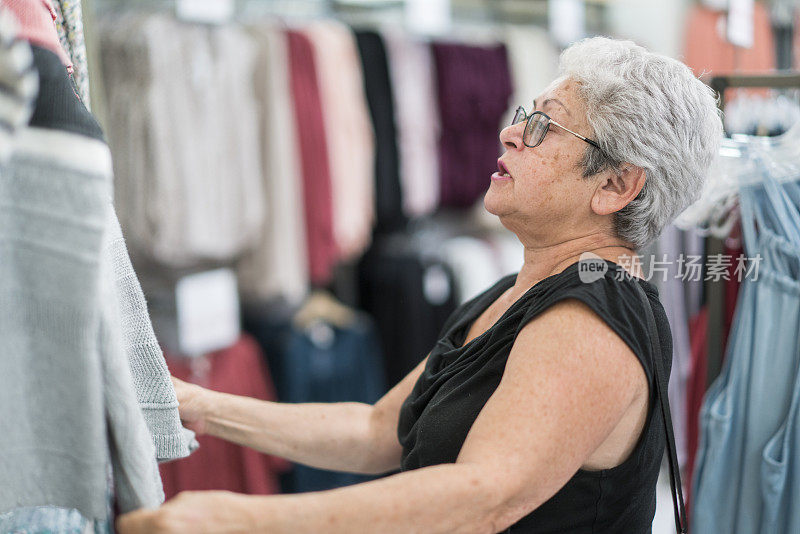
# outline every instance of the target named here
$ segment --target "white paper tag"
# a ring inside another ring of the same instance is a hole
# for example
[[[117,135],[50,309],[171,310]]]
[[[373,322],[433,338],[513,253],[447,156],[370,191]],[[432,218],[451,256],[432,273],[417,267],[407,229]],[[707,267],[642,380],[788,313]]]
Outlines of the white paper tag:
[[[176,15],[179,19],[192,22],[215,24],[219,24],[227,22],[231,20],[233,16],[235,7],[234,0],[176,0],[175,5]]]
[[[450,296],[451,290],[450,281],[445,270],[442,266],[433,264],[424,271],[423,278],[423,293],[427,301],[434,305],[441,305],[445,303]]]
[[[548,5],[548,21],[551,34],[555,40],[560,46],[564,47],[584,37],[586,33],[585,10],[585,5],[584,0],[549,0]]]
[[[740,47],[752,48],[754,39],[754,4],[753,0],[730,0],[728,10],[727,33],[727,38],[730,43]]]
[[[240,310],[235,274],[229,269],[219,269],[185,276],[176,283],[176,298],[179,348],[182,354],[190,356],[200,355],[229,347],[236,342],[240,334]]]
[[[430,35],[447,33],[450,29],[452,20],[450,0],[405,0],[405,17],[407,26],[410,31]]]

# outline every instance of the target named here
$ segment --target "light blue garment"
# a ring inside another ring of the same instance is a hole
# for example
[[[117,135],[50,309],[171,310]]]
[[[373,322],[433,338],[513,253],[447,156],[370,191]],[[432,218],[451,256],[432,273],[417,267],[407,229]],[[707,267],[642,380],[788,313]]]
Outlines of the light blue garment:
[[[7,534],[114,534],[110,521],[97,519],[93,520],[85,518],[78,510],[49,506],[21,508],[0,515],[0,532]]]
[[[775,217],[774,212],[769,214],[773,219],[772,224],[788,223],[788,230],[796,230],[797,234],[786,233],[792,236],[790,240],[774,237],[771,249],[773,257],[769,259],[787,275],[786,289],[794,298],[793,306],[780,310],[789,317],[785,323],[795,319],[794,328],[782,335],[785,350],[793,352],[795,365],[793,390],[788,415],[763,449],[761,460],[761,485],[763,504],[760,528],[760,533],[785,532],[800,532],[800,464],[796,458],[800,444],[800,368],[800,344],[798,340],[800,308],[800,289],[798,282],[800,277],[800,215],[797,208],[800,197],[800,184],[793,183],[780,188],[770,187],[767,192],[771,199],[779,198],[785,203],[776,211],[783,216]]]
[[[766,176],[763,184],[742,187],[740,199],[746,256],[761,256],[756,279],[749,277],[742,282],[723,372],[706,395],[700,415],[700,445],[695,468],[694,499],[691,531],[706,534],[763,534],[800,532],[800,506],[796,495],[800,487],[800,472],[791,457],[798,454],[790,435],[798,428],[792,422],[797,417],[800,387],[797,369],[800,358],[800,278],[800,212],[796,201],[800,186],[799,182],[779,183]],[[792,466],[796,476],[790,476]]]

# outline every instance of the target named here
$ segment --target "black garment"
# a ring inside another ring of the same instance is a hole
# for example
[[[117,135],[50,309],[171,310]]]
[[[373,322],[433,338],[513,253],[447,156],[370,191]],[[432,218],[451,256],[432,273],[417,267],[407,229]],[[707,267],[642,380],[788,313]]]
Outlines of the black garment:
[[[81,101],[74,86],[72,79],[56,54],[43,48],[32,45],[34,63],[39,76],[39,91],[34,110],[29,125],[35,127],[67,131],[104,141],[103,133],[98,123]]]
[[[407,470],[438,464],[455,462],[471,425],[498,385],[515,338],[526,323],[557,302],[572,298],[587,304],[628,344],[643,366],[650,386],[650,400],[647,420],[640,440],[630,458],[615,468],[593,472],[579,470],[567,484],[547,502],[512,526],[510,532],[539,533],[650,533],[655,510],[655,489],[666,440],[664,426],[655,393],[655,374],[645,310],[633,284],[640,283],[652,303],[662,347],[663,370],[670,370],[672,350],[671,333],[666,315],[658,299],[658,290],[646,281],[630,279],[618,264],[606,260],[609,268],[603,278],[590,283],[581,282],[577,263],[535,285],[516,301],[490,329],[461,347],[472,323],[490,304],[515,282],[516,275],[506,276],[485,292],[459,307],[447,321],[422,374],[400,410],[398,436],[403,448],[401,468]]]
[[[385,233],[400,230],[405,226],[406,219],[402,209],[402,197],[399,172],[399,160],[392,89],[384,43],[380,35],[373,31],[356,31],[355,36],[363,69],[365,92],[375,134],[376,150],[375,159],[376,233]]]
[[[437,259],[424,257],[422,253],[414,247],[407,235],[396,234],[389,236],[377,237],[359,264],[359,281],[360,307],[373,317],[378,329],[385,361],[386,383],[391,389],[422,361],[438,338],[441,327],[456,308],[455,286],[453,273],[447,265]]]

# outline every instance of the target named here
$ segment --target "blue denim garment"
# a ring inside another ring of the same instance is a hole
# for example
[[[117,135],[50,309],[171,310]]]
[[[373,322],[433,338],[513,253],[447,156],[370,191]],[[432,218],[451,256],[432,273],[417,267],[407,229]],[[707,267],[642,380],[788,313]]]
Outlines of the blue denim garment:
[[[695,470],[692,532],[712,534],[739,534],[800,532],[800,507],[796,501],[800,483],[800,471],[791,457],[796,453],[793,440],[800,438],[794,423],[800,411],[800,375],[798,371],[800,348],[800,209],[796,201],[800,196],[800,186],[797,182],[779,183],[766,176],[763,185],[742,187],[740,198],[746,256],[762,255],[757,278],[746,278],[742,284],[723,371],[706,395],[700,415],[700,443]]]
[[[368,316],[360,314],[354,323],[344,328],[325,323],[310,324],[307,329],[299,329],[292,322],[293,311],[278,305],[245,307],[243,326],[256,337],[264,350],[280,402],[362,402],[371,404],[377,401],[386,391],[383,355],[374,323]],[[295,463],[292,470],[281,477],[282,490],[286,493],[294,493],[325,490],[365,481],[374,478],[358,474],[321,470]]]
[[[285,402],[361,402],[373,404],[386,392],[381,352],[376,332],[371,322],[360,320],[347,328],[340,328],[326,324],[311,325],[306,331],[293,328],[288,340],[281,376],[287,396]],[[296,493],[325,490],[366,481],[374,478],[357,474],[322,470],[302,465],[295,465],[289,477],[291,491]]]

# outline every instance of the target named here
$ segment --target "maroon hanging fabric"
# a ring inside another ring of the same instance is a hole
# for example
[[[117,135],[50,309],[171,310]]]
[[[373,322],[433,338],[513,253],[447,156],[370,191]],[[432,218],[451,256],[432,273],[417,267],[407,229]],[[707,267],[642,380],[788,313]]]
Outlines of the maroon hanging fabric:
[[[440,157],[441,185],[440,202],[442,206],[459,207],[469,207],[484,195],[490,184],[490,176],[496,169],[496,161],[500,154],[499,135],[502,117],[509,108],[509,99],[512,92],[512,82],[505,45],[485,47],[438,43],[432,47],[436,70],[438,102],[441,122]]]
[[[333,226],[332,203],[332,189],[321,102],[312,42],[301,32],[287,32],[290,67],[290,85],[293,98],[293,105],[301,167],[295,176],[269,177],[278,180],[285,179],[289,180],[302,179],[310,278],[313,285],[326,285],[331,279],[332,269],[338,258]]]
[[[166,497],[169,498],[184,490],[224,490],[249,494],[274,494],[280,492],[278,474],[288,469],[290,465],[286,460],[257,452],[211,436],[198,436],[200,448],[187,458],[159,465]],[[164,353],[171,374],[177,378],[217,391],[267,400],[276,400],[274,386],[263,364],[263,359],[258,343],[244,334],[234,346],[197,359],[182,358]]]
[[[699,415],[706,390],[707,372],[707,341],[708,309],[704,305],[698,314],[691,318],[689,323],[692,372],[689,378],[687,386],[687,400],[686,404],[687,410],[687,456],[685,480],[689,481],[693,480],[693,473],[699,441]],[[691,482],[686,486],[685,497],[687,516],[689,516],[691,500]]]

